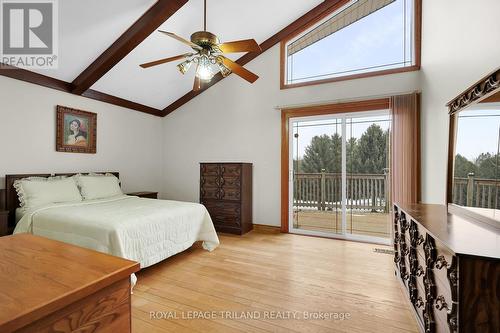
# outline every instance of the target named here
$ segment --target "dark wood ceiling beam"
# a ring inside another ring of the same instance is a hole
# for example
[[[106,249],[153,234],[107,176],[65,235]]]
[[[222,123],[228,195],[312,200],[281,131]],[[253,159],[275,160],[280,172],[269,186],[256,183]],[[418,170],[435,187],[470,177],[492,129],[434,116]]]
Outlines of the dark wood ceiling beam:
[[[98,100],[110,104],[116,105],[130,109],[157,116],[162,116],[162,111],[158,109],[128,100],[101,92],[95,90],[89,89],[82,94],[83,97],[92,98],[90,99]]]
[[[71,83],[50,77],[30,71],[12,66],[0,63],[0,75],[49,88],[55,89],[63,92],[72,93],[71,88]],[[162,110],[154,108],[141,104],[94,90],[86,90],[82,96],[88,98],[111,104],[149,114],[157,116],[162,116]]]
[[[242,66],[253,60],[261,54],[269,49],[289,36],[314,23],[323,18],[334,10],[347,2],[347,0],[326,0],[320,4],[269,38],[260,45],[262,52],[251,52],[246,54],[239,58],[236,62]],[[169,114],[223,79],[222,75],[219,72],[211,81],[203,85],[201,90],[196,91],[191,91],[169,105],[163,110],[163,117]]]
[[[40,74],[13,66],[7,65],[3,63],[0,63],[0,75],[3,76],[35,84],[54,89],[66,92],[70,92],[71,88],[71,84],[67,82],[53,78]]]
[[[125,32],[103,53],[76,78],[72,83],[72,93],[81,95],[110,70],[127,55],[186,3],[189,0],[159,0],[151,7]]]

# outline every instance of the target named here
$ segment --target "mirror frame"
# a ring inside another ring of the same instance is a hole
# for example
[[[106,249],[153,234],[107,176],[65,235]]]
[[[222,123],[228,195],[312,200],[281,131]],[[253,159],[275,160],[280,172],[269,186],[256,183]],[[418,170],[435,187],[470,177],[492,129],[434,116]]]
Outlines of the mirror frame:
[[[472,105],[479,103],[500,102],[500,67],[494,71],[485,76],[445,105],[449,108],[449,131],[448,154],[447,177],[446,197],[448,209],[456,212],[460,212],[476,219],[489,224],[498,224],[498,222],[486,221],[484,220],[490,220],[468,210],[461,206],[453,204],[452,198],[455,152],[455,146],[457,131],[457,126],[458,114],[465,109]]]

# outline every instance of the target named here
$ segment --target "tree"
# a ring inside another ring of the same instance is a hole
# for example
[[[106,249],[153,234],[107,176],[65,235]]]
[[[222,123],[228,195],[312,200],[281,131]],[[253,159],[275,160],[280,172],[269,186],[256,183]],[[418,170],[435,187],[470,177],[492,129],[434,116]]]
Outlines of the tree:
[[[350,173],[366,173],[383,174],[387,165],[387,149],[388,145],[389,131],[384,132],[380,126],[376,124],[372,124],[362,135],[359,140],[355,138],[350,138],[346,143],[347,165],[347,171]],[[341,135],[337,134],[331,136],[325,135],[315,136],[311,141],[310,145],[306,147],[304,156],[300,163],[300,172],[311,173],[318,173],[323,171],[329,173],[341,173],[342,143]]]
[[[312,138],[310,145],[306,147],[304,156],[301,164],[303,172],[310,173],[318,173],[323,171],[329,173],[341,173],[341,151],[342,141],[340,136],[336,133],[332,136],[324,135],[316,136]]]
[[[476,178],[491,179],[497,179],[499,174],[498,169],[499,155],[493,155],[489,153],[481,153],[476,160],[475,164],[477,169],[475,176]]]
[[[386,167],[387,169],[387,142],[389,133],[388,131],[384,132],[378,124],[372,124],[361,136],[357,145],[357,154],[358,164],[353,172],[367,174],[371,173],[378,174],[383,174]]]
[[[357,139],[353,137],[348,140],[346,144],[347,166],[347,172],[350,173],[356,173],[359,168],[360,163],[359,156],[358,142]]]
[[[455,158],[454,171],[454,176],[456,177],[463,178],[467,178],[469,173],[471,173],[476,174],[476,170],[477,168],[475,164],[463,156],[459,154],[457,154]]]

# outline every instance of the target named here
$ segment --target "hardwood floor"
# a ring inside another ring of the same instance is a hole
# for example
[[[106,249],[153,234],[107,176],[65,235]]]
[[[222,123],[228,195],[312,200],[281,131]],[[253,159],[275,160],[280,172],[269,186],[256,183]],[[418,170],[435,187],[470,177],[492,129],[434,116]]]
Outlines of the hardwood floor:
[[[314,333],[329,332],[417,332],[417,325],[404,298],[394,273],[391,255],[374,252],[375,245],[286,234],[267,233],[259,231],[254,231],[242,236],[220,235],[221,246],[211,253],[204,251],[199,243],[184,252],[138,273],[138,281],[132,298],[133,332],[308,332]],[[329,319],[304,319],[304,313],[325,312]],[[343,320],[335,319],[335,313],[351,315]],[[192,319],[187,318],[192,316],[205,317]],[[292,319],[283,319],[288,314]],[[151,318],[152,312],[156,318]]]

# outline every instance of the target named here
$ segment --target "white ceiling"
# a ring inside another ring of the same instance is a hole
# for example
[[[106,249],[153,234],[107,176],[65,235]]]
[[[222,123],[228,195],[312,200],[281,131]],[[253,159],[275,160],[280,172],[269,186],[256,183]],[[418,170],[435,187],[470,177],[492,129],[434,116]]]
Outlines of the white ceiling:
[[[35,70],[39,73],[66,81],[71,82],[132,25],[148,8],[154,4],[156,0],[84,0],[63,0],[58,2],[59,20],[59,65],[57,70]]]
[[[60,32],[59,69],[38,72],[70,82],[108,47],[153,4],[155,0],[88,0],[84,1],[72,0],[59,1]],[[141,69],[138,64],[191,51],[189,47],[155,31],[142,43],[94,85],[93,89],[157,108],[162,109],[192,89],[194,74],[194,67],[184,76],[176,69],[177,61],[148,69]],[[207,17],[207,30],[217,35],[222,42],[250,38],[254,38],[259,44],[322,2],[322,0],[256,0],[252,1],[236,0],[208,0]],[[190,0],[159,28],[173,32],[188,39],[193,32],[203,29],[203,0]],[[237,59],[242,54],[235,54],[229,58]]]

